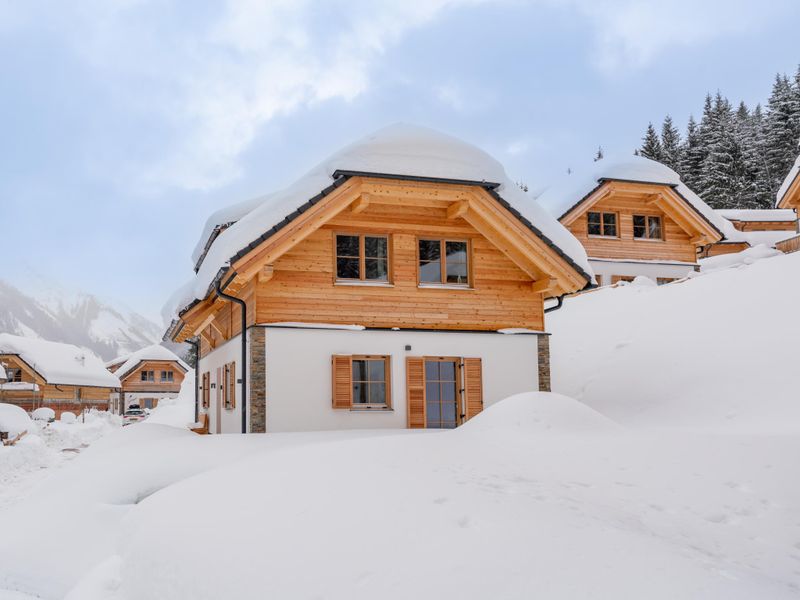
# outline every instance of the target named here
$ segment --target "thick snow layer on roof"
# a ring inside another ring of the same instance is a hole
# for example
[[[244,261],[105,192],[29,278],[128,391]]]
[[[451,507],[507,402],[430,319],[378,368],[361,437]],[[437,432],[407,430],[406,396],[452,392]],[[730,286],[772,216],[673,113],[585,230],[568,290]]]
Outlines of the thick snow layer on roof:
[[[501,164],[479,148],[451,136],[426,128],[402,124],[397,124],[382,129],[348,146],[331,156],[287,188],[251,202],[236,205],[227,213],[221,211],[211,218],[204,235],[210,234],[214,227],[211,221],[231,218],[250,208],[235,224],[222,231],[210,247],[193,282],[176,293],[165,309],[167,320],[194,299],[204,298],[220,269],[228,265],[233,256],[334,182],[333,175],[336,170],[498,183],[497,193],[535,226],[581,269],[588,274],[592,273],[583,247],[567,230],[534,200],[522,191],[506,174]],[[206,240],[202,239],[197,248],[205,247]]]
[[[792,209],[719,209],[715,211],[726,219],[733,221],[740,221],[763,222],[795,221],[797,217]]]
[[[776,195],[776,207],[780,204],[789,188],[797,177],[800,176],[800,154],[795,161],[792,167],[783,182]]]
[[[620,158],[606,158],[592,163],[584,168],[575,170],[544,190],[537,198],[538,202],[557,218],[561,217],[593,191],[605,179],[668,185],[674,188],[689,204],[726,237],[735,236],[735,230],[731,224],[723,218],[682,182],[678,174],[668,167],[658,162],[639,156],[628,156]]]
[[[181,365],[182,368],[189,372],[190,367],[174,353],[167,348],[158,344],[155,344],[141,349],[129,355],[126,361],[113,373],[122,380],[130,371],[134,370],[139,363],[143,361],[174,361]]]
[[[48,384],[107,387],[117,388],[121,385],[117,376],[108,372],[101,359],[90,351],[73,345],[17,336],[0,332],[0,353],[17,354],[29,365],[45,378]]]

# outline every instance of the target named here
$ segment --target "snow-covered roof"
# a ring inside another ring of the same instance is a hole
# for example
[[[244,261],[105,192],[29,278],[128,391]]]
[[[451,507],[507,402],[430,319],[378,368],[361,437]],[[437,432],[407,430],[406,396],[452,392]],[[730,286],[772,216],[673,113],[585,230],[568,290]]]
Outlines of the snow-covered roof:
[[[13,354],[17,355],[44,378],[48,384],[55,384],[119,388],[120,384],[118,377],[107,371],[102,360],[90,351],[73,345],[17,336],[6,333],[0,333],[0,354]]]
[[[427,128],[397,123],[377,131],[335,153],[287,188],[259,198],[231,206],[211,215],[193,255],[197,259],[205,255],[194,278],[174,294],[164,311],[165,320],[169,322],[182,309],[196,299],[204,299],[220,270],[230,264],[231,258],[272,228],[281,224],[301,206],[335,184],[337,171],[406,176],[498,184],[494,191],[553,243],[556,248],[590,277],[592,273],[583,246],[564,227],[508,177],[502,165],[484,151],[459,139]],[[233,224],[221,231],[209,246],[208,239],[220,224],[236,220]]]
[[[111,360],[104,363],[106,368],[109,368],[115,365],[121,364],[128,360],[132,353],[125,353],[127,354],[120,355]]]
[[[584,169],[575,170],[547,188],[536,199],[557,218],[561,218],[593,192],[603,181],[613,180],[666,185],[671,187],[708,222],[726,237],[730,235],[735,236],[735,228],[715,211],[687,186],[681,180],[678,174],[667,166],[655,161],[639,156],[629,156],[620,158],[605,158],[587,165]]]
[[[789,172],[783,182],[777,193],[776,200],[776,207],[780,205],[784,197],[793,183],[800,175],[800,154],[798,156]]]
[[[121,380],[138,366],[142,361],[173,361],[178,363],[187,373],[190,369],[189,365],[179,358],[177,355],[167,348],[159,344],[155,344],[141,349],[128,355],[126,361],[113,373]],[[117,364],[113,362],[110,364]]]
[[[794,222],[797,218],[792,209],[718,209],[716,212],[725,218],[731,221],[770,222]]]

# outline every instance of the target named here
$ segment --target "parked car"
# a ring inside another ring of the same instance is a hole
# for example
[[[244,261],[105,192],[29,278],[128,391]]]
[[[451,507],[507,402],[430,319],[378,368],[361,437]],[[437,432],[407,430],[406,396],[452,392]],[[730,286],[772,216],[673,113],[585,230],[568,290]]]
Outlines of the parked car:
[[[147,418],[147,414],[144,410],[137,407],[132,406],[123,414],[123,425],[127,425],[141,421]]]

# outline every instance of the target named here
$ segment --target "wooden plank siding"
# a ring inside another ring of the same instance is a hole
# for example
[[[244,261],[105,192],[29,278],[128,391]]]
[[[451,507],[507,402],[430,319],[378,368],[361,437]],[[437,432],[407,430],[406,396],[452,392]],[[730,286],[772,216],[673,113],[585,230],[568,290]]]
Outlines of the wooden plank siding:
[[[797,235],[788,239],[780,241],[776,243],[776,249],[784,253],[791,253],[795,252],[800,251],[800,235]]]
[[[585,248],[589,257],[611,259],[658,260],[696,263],[696,250],[689,234],[674,220],[662,211],[647,204],[649,196],[643,195],[637,196],[617,194],[612,192],[584,210],[580,215],[566,226]],[[617,214],[617,227],[618,237],[613,238],[588,235],[587,212],[611,212]],[[662,219],[663,240],[643,240],[633,238],[633,215],[658,216]]]

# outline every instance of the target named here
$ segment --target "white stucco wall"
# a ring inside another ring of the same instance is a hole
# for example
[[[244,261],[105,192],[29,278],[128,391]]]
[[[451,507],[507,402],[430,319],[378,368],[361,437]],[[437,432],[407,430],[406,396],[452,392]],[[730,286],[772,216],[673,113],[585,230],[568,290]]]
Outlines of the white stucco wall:
[[[176,398],[178,396],[178,392],[125,392],[125,411],[129,408],[131,404],[138,404],[143,407],[142,399],[149,398],[155,398],[159,400],[172,398]],[[111,395],[112,403],[119,398],[119,394],[114,393]]]
[[[370,428],[405,428],[407,423],[405,357],[438,356],[477,357],[482,358],[484,407],[515,393],[538,390],[538,361],[537,335],[508,335],[489,333],[330,330],[266,327],[266,420],[268,432]],[[335,354],[391,355],[391,369],[392,411],[334,410],[331,405],[332,389],[331,357]]]
[[[241,363],[241,336],[235,336],[213,350],[200,360],[199,371],[202,383],[202,376],[206,371],[210,371],[210,381],[214,386],[210,391],[210,398],[208,410],[200,408],[200,412],[209,412],[209,430],[212,434],[217,432],[217,411],[216,407],[217,389],[221,382],[217,381],[217,369],[230,362],[236,362],[236,377],[237,381],[242,377],[243,369]],[[235,408],[227,411],[223,406],[220,411],[221,417],[221,433],[241,433],[241,385],[237,383]],[[202,400],[202,391],[199,396]]]
[[[603,285],[611,284],[612,276],[645,276],[651,278],[654,282],[658,277],[671,278],[683,278],[694,270],[695,264],[691,263],[666,263],[613,261],[590,259],[590,263],[596,275],[602,276]]]

